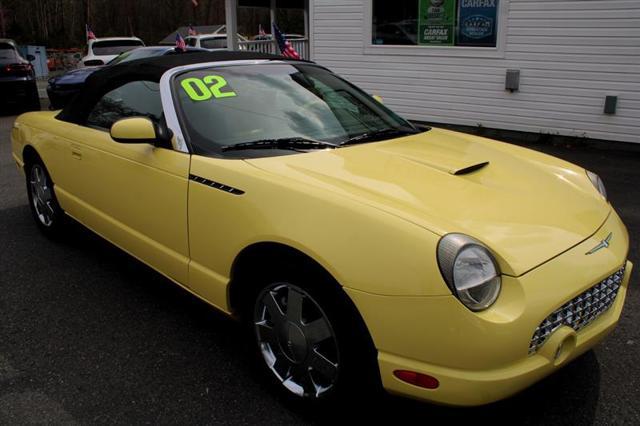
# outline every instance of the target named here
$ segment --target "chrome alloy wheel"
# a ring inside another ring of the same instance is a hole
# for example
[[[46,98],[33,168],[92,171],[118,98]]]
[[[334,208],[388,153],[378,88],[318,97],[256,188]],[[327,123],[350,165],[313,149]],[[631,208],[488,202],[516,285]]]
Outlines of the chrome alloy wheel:
[[[42,166],[38,164],[34,164],[31,168],[29,181],[32,201],[36,214],[43,226],[50,227],[53,222],[53,217],[55,213],[52,205],[53,201],[53,192],[45,172]]]
[[[339,356],[336,336],[326,315],[317,302],[303,289],[288,283],[276,283],[264,289],[257,298],[254,315],[255,331],[258,345],[266,364],[280,382],[291,392],[302,397],[317,398],[334,387],[339,371]]]

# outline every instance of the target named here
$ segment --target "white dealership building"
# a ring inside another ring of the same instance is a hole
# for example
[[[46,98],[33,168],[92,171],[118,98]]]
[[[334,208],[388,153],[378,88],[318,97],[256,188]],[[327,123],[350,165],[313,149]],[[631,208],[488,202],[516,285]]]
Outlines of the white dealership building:
[[[640,0],[309,0],[301,1],[305,14],[310,57],[373,94],[381,95],[385,103],[407,118],[422,121],[627,142],[640,143]],[[227,19],[233,19],[235,0],[227,0]],[[278,8],[277,0],[270,0],[271,6]]]

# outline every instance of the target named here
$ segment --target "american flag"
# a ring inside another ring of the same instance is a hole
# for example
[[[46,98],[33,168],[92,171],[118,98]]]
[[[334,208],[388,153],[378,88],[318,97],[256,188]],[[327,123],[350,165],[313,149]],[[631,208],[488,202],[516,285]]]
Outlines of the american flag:
[[[263,27],[260,23],[259,25],[259,33],[258,31],[259,36],[263,37],[266,36],[266,32],[265,32]]]
[[[188,34],[189,36],[193,36],[197,35],[197,31],[193,28],[194,27],[190,25],[188,29]]]
[[[184,38],[179,34],[181,33],[177,33],[176,36],[176,50],[179,50],[186,51],[186,44]]]
[[[285,39],[284,35],[280,31],[275,23],[273,25],[273,33],[275,37],[282,55],[285,57],[293,59],[300,59],[300,55],[298,53],[293,47],[289,41]]]
[[[86,37],[87,41],[90,40],[96,39],[97,38],[93,32],[88,24],[86,24],[85,33],[86,31]]]

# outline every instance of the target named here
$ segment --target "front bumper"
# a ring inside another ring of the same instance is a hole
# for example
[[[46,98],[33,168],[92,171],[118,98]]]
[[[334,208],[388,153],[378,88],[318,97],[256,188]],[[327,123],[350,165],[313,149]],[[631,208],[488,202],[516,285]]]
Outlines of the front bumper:
[[[626,261],[628,249],[628,235],[617,214],[613,211],[604,224],[591,238],[520,277],[503,277],[502,293],[494,306],[482,313],[472,313],[452,296],[434,297],[392,297],[376,295],[345,289],[360,311],[368,326],[378,350],[378,361],[383,385],[389,392],[448,405],[482,405],[513,395],[551,373],[594,346],[615,327],[622,311],[633,265]],[[620,269],[625,264],[625,275],[613,305],[594,321],[577,332],[567,326],[559,327],[533,355],[528,353],[534,330],[554,311]],[[395,370],[407,370],[430,375],[438,379],[440,385],[435,389],[424,389],[404,382],[392,375]],[[590,255],[585,254],[610,233],[614,234],[610,246]]]

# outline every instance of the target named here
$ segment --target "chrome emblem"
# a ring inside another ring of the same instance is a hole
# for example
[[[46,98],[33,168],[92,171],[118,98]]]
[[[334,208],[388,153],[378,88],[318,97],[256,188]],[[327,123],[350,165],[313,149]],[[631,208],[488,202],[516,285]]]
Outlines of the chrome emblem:
[[[609,235],[597,245],[585,254],[590,255],[604,248],[608,248],[610,246],[610,242],[612,239],[612,233],[609,233]]]

